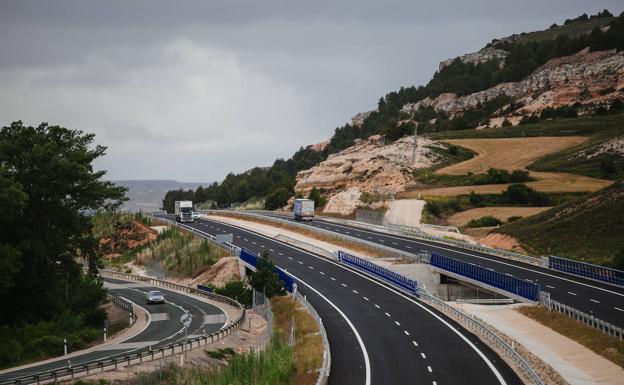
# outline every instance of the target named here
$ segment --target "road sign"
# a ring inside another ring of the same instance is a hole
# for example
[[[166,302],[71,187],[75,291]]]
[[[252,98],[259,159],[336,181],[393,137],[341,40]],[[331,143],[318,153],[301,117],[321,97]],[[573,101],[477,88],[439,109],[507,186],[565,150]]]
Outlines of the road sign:
[[[232,243],[233,241],[233,234],[229,233],[231,234],[216,234],[216,241],[220,244],[228,243]]]
[[[192,322],[192,316],[190,313],[186,313],[181,316],[180,321],[185,327],[189,327]]]

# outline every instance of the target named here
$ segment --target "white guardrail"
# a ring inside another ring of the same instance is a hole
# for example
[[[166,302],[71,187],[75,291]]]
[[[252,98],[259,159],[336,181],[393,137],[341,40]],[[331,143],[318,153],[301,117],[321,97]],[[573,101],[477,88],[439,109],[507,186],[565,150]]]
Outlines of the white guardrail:
[[[316,383],[316,385],[323,385],[327,384],[331,368],[331,357],[329,341],[321,318],[312,305],[308,302],[306,298],[296,291],[295,290],[294,296],[311,314],[315,320],[319,328],[320,333],[322,337],[324,347],[322,363]]]

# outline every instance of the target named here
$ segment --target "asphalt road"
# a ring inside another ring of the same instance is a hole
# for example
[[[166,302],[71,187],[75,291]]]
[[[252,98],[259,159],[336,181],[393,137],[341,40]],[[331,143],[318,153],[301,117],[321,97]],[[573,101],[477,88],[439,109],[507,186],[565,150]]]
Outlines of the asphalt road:
[[[150,346],[156,348],[184,340],[185,334],[179,318],[187,311],[194,317],[188,329],[188,336],[203,334],[204,329],[207,335],[218,330],[222,327],[227,316],[220,308],[195,298],[171,291],[138,283],[106,278],[104,281],[112,286],[109,290],[126,298],[145,308],[150,313],[151,321],[147,327],[137,335],[118,344],[70,358],[73,367],[100,359],[120,357],[131,352],[133,353],[148,350]],[[67,367],[67,358],[61,357],[55,361],[22,369],[18,369],[0,374],[0,381],[4,381],[61,368]],[[160,290],[165,296],[166,304],[146,304],[146,293],[151,290]]]
[[[620,327],[624,327],[624,288],[622,288],[561,272],[478,252],[411,238],[385,234],[344,225],[339,225],[316,219],[313,223],[307,222],[301,222],[314,226],[342,234],[351,236],[408,252],[427,251],[441,254],[464,261],[476,264],[530,282],[536,282],[543,285],[543,289],[551,294],[551,299],[555,300],[597,317]]]
[[[218,222],[201,219],[187,225],[211,234],[230,233],[234,235],[234,244],[256,253],[267,250],[277,265],[291,273],[299,282],[299,290],[315,308],[323,320],[331,346],[332,365],[329,383],[333,385],[396,384],[520,384],[521,382],[505,362],[473,335],[462,329],[451,320],[420,303],[343,266],[247,230]]]

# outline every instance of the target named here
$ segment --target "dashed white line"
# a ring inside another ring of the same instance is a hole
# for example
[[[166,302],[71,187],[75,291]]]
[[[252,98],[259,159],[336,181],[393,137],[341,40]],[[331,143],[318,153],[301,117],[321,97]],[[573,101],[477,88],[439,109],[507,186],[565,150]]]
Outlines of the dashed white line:
[[[357,294],[359,293],[355,290],[351,290],[353,291],[353,293]]]
[[[413,248],[410,246],[405,246],[406,248],[411,249]]]
[[[244,238],[244,241],[248,242],[248,239],[246,238]]]
[[[336,279],[334,277],[330,277],[331,280],[335,281]]]
[[[624,309],[622,309],[618,307],[614,307],[614,309],[619,311],[624,312]]]
[[[347,287],[347,285],[343,283],[341,285],[345,287]]]
[[[263,245],[259,245],[263,248],[265,248],[265,246]]]
[[[567,293],[574,296],[577,296],[577,294],[572,292],[570,292],[568,291]]]
[[[589,300],[595,303],[600,303],[600,301],[593,299],[591,299]]]
[[[429,371],[431,374],[432,370],[431,366],[427,366],[428,371]]]
[[[369,301],[369,298],[365,297],[362,297],[367,301]]]
[[[375,307],[379,309],[381,307],[379,305],[375,304],[374,305]]]
[[[551,289],[552,289],[556,288],[554,286],[546,285],[544,286]]]
[[[387,317],[391,317],[391,315],[389,313],[385,312],[385,314]]]
[[[394,245],[398,245],[398,244],[394,242],[390,242]]]
[[[313,270],[315,269],[311,266],[307,266],[310,267],[308,268]]]
[[[426,359],[426,355],[423,353],[421,353],[422,358],[425,359]]]
[[[325,273],[321,271],[318,272],[322,275],[325,275]]]
[[[280,252],[277,253],[282,256],[284,255],[284,254]]]
[[[270,248],[269,250],[272,252],[274,252],[274,250]]]
[[[293,260],[293,258],[292,257],[288,257],[288,259]]]
[[[413,345],[416,347],[418,347],[418,343],[416,341],[412,341]]]
[[[398,326],[402,325],[397,321],[395,321],[395,324]]]
[[[408,335],[409,337],[410,333],[406,330],[404,330],[405,335]]]
[[[303,265],[303,262],[302,261],[298,261],[299,264]]]

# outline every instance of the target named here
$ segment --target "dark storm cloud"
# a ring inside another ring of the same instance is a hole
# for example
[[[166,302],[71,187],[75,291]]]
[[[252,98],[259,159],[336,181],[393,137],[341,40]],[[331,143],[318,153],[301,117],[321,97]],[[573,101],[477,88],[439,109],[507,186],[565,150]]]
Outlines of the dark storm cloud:
[[[542,28],[584,12],[595,13],[606,7],[616,14],[622,11],[621,1],[375,1],[89,1],[5,1],[0,2],[0,120],[3,125],[19,118],[31,124],[45,121],[96,133],[98,141],[109,146],[109,155],[100,163],[116,179],[147,178],[175,178],[185,180],[215,180],[232,171],[241,171],[255,165],[268,165],[277,157],[287,157],[300,146],[322,140],[357,112],[373,109],[380,96],[401,86],[427,83],[441,60],[478,49],[494,38]]]

